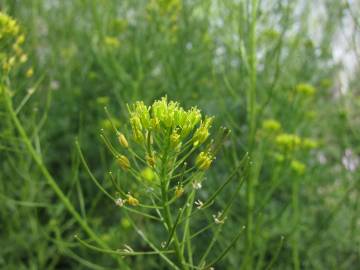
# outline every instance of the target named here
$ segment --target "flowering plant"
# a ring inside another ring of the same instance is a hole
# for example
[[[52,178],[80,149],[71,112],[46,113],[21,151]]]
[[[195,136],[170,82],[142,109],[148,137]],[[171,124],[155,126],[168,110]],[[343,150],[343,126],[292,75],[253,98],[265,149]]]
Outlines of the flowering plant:
[[[245,157],[239,165],[211,196],[207,196],[205,203],[197,198],[204,182],[206,172],[212,164],[223,142],[231,131],[225,128],[220,129],[215,139],[211,139],[210,129],[214,118],[207,116],[203,117],[199,109],[195,107],[188,110],[183,109],[177,102],[169,101],[165,97],[154,102],[151,106],[147,106],[142,102],[138,102],[128,107],[131,132],[128,136],[114,127],[117,139],[117,147],[103,131],[101,137],[113,156],[119,169],[133,180],[128,184],[110,172],[110,177],[117,191],[115,196],[110,195],[96,180],[97,185],[125,212],[132,225],[149,246],[174,269],[208,269],[224,256],[240,235],[236,236],[229,247],[216,259],[209,263],[206,262],[229,210],[240,188],[243,181],[239,181],[234,195],[224,210],[211,215],[214,220],[196,232],[192,234],[191,220],[193,216],[211,206],[217,196],[245,164]],[[156,244],[143,231],[138,228],[130,213],[132,213],[162,223],[166,238]],[[193,242],[195,237],[208,230],[214,226],[219,227],[209,245],[201,257],[194,256],[192,248]],[[127,255],[144,254],[144,252],[135,252],[127,244],[122,253]],[[195,267],[195,257],[199,261]],[[83,243],[89,247],[89,244],[79,239]],[[175,258],[169,257],[168,253]]]

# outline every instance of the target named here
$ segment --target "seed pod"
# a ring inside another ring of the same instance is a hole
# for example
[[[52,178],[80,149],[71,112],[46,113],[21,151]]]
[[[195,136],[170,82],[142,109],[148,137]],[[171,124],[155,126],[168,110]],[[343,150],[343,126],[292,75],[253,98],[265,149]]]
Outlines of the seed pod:
[[[119,133],[118,138],[118,140],[121,146],[125,147],[123,148],[128,148],[129,144],[128,146],[128,142],[126,138],[123,133]]]
[[[130,162],[126,156],[122,155],[118,156],[116,160],[118,165],[124,170],[126,171],[131,168]]]

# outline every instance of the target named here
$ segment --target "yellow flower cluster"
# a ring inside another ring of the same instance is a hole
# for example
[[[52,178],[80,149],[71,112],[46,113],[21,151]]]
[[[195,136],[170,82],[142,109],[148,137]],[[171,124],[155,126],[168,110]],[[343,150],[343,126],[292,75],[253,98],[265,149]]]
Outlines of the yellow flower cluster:
[[[274,119],[267,119],[262,122],[262,129],[269,132],[276,132],[280,130],[281,128],[281,123]]]
[[[3,72],[7,73],[18,63],[25,63],[28,58],[26,54],[23,51],[21,47],[25,40],[25,36],[22,33],[20,27],[16,21],[12,18],[6,14],[0,11],[0,42],[1,46],[0,59],[1,68]],[[32,75],[30,70],[27,75],[28,76]]]
[[[106,36],[104,40],[105,45],[110,48],[118,48],[120,46],[120,42],[119,39],[113,36]]]
[[[294,134],[293,134],[281,133],[283,134],[279,134],[275,139],[275,140],[277,144],[278,145],[286,150],[293,150],[297,148],[301,145],[301,138],[298,136]]]
[[[166,97],[161,98],[163,99],[154,102],[152,106],[147,106],[141,101],[137,102],[129,108],[130,116],[130,122],[134,140],[139,144],[144,143],[146,137],[150,132],[163,138],[168,136],[171,146],[174,148],[178,148],[190,134],[191,132],[195,130],[191,140],[194,146],[198,146],[204,143],[210,134],[209,132],[213,119],[212,117],[205,117],[202,121],[200,110],[194,107],[188,110],[184,110],[178,103],[172,101],[168,102]],[[199,127],[196,130],[195,127],[200,123]]]
[[[281,147],[285,150],[294,150],[298,148],[307,149],[314,149],[318,147],[319,145],[318,141],[308,138],[302,138],[295,134],[291,134],[283,133],[278,135],[275,139],[277,145]]]
[[[316,90],[312,85],[305,83],[301,83],[297,85],[296,85],[295,89],[297,93],[308,96],[313,96],[315,94]]]
[[[198,177],[193,185],[197,188],[201,187],[201,178],[207,169],[209,169],[221,144],[230,132],[227,128],[220,129],[219,136],[214,140],[206,144],[210,135],[210,129],[213,121],[213,117],[203,116],[198,108],[194,107],[187,110],[181,107],[178,102],[168,101],[167,96],[155,101],[148,107],[144,102],[140,101],[128,106],[129,114],[129,122],[131,129],[131,136],[126,136],[115,128],[117,136],[117,142],[125,153],[120,153],[112,146],[110,141],[103,135],[104,141],[112,153],[119,168],[135,177],[138,181],[142,181],[146,185],[150,185],[154,188],[158,187],[166,182],[176,178],[180,180],[177,186],[173,186],[175,198],[181,197],[186,188],[182,177],[190,172],[197,173]],[[117,205],[123,205],[126,201],[129,205],[137,206],[139,201],[128,195],[126,199],[119,198]],[[193,153],[196,157],[191,167],[187,168],[187,160]],[[205,144],[204,150],[198,149]],[[196,150],[200,151],[196,156]]]

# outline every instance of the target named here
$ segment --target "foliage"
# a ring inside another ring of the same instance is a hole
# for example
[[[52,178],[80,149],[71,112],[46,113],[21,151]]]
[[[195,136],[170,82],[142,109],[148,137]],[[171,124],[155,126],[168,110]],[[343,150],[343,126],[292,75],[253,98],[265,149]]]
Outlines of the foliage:
[[[353,1],[262,1],[252,0],[230,1],[144,1],[80,0],[76,1],[38,0],[25,1],[5,0],[0,3],[0,78],[0,269],[166,269],[179,267],[195,269],[213,266],[218,269],[354,269],[360,264],[359,243],[359,85],[357,80],[349,81],[347,91],[338,79],[345,69],[335,58],[333,47],[340,33],[350,33],[353,53],[358,52],[359,22],[359,6]],[[217,118],[204,117],[207,113]]]

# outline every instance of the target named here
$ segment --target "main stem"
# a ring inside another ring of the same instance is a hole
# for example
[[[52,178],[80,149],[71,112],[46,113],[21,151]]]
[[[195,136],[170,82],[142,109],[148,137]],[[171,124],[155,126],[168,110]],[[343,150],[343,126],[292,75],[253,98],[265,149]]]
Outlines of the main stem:
[[[255,156],[254,155],[254,147],[256,128],[256,82],[257,72],[256,49],[256,26],[257,16],[258,0],[251,0],[251,12],[249,36],[249,49],[249,84],[247,92],[247,111],[249,130],[249,139],[248,137],[249,147],[250,151],[249,152],[251,157]],[[246,269],[253,269],[253,255],[252,257],[253,249],[253,227],[254,219],[253,215],[255,202],[255,192],[254,192],[257,174],[255,170],[259,169],[258,166],[252,166],[248,182],[247,189],[247,203],[248,207],[247,212],[247,244]]]
[[[168,188],[170,179],[168,175],[167,166],[167,162],[168,160],[167,155],[167,151],[166,150],[162,158],[161,170],[160,175],[161,189],[161,193],[163,212],[164,218],[168,231],[169,235],[174,225],[173,225],[172,219],[171,214],[170,207],[168,203]],[[176,255],[178,259],[180,268],[186,270],[189,268],[184,264],[184,260],[183,253],[182,254],[176,231],[175,230],[173,237]],[[168,240],[171,241],[172,239]]]
[[[299,237],[299,225],[298,227],[299,221],[299,183],[298,178],[297,178],[293,180],[292,187],[292,207],[294,212],[293,215],[293,221],[294,231],[292,243],[292,253],[294,268],[295,270],[299,270],[300,268],[300,262],[298,245]]]

